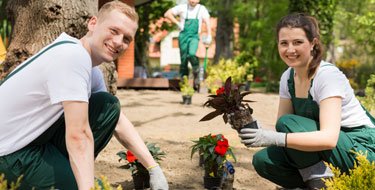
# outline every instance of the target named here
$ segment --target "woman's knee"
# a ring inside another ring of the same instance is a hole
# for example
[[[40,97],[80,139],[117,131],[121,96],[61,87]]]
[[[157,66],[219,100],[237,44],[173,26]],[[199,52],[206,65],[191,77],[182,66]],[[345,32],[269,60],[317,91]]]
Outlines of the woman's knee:
[[[277,120],[276,127],[276,131],[281,132],[289,132],[291,131],[288,126],[289,123],[294,120],[294,119],[296,115],[290,114],[286,114],[282,116]]]
[[[263,155],[262,152],[263,151],[258,151],[260,152],[255,153],[253,157],[252,164],[254,168],[259,175],[263,177],[267,176],[266,175],[265,171],[266,171],[265,167],[266,165],[265,160],[266,160]]]

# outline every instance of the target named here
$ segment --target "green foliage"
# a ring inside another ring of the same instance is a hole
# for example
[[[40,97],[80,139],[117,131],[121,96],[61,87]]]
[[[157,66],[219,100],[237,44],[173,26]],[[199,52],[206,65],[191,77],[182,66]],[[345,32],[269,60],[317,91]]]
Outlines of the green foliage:
[[[375,35],[375,16],[374,12],[375,8],[375,0],[363,0],[361,1],[339,1],[338,7],[335,18],[335,34],[337,43],[340,48],[339,55],[344,60],[356,59],[361,63],[356,71],[356,76],[355,81],[359,86],[360,89],[364,89],[366,85],[366,81],[370,78],[370,74],[375,73],[375,38],[369,37]]]
[[[20,186],[22,178],[22,176],[19,177],[16,182],[11,182],[10,187],[10,189],[8,187],[8,182],[5,178],[4,174],[0,174],[0,190],[14,190],[18,189]]]
[[[245,82],[246,77],[251,67],[251,66],[250,62],[242,62],[240,63],[230,59],[227,60],[221,59],[218,64],[214,65],[209,65],[207,69],[207,72],[208,76],[206,79],[206,83],[211,93],[215,93],[216,89],[217,89],[222,86],[228,77],[231,77],[232,82],[236,84]]]
[[[146,66],[148,54],[148,44],[150,37],[150,24],[156,24],[156,31],[165,30],[170,30],[174,27],[166,23],[167,22],[162,22],[161,25],[157,24],[158,20],[163,17],[164,13],[175,4],[171,1],[159,0],[155,0],[148,3],[146,3],[136,7],[136,10],[139,16],[139,24],[138,22],[139,27],[135,37],[135,65],[141,65]]]
[[[307,13],[315,17],[316,17],[319,22],[320,32],[322,37],[321,38],[323,45],[327,45],[327,46],[332,42],[333,38],[333,26],[334,17],[336,10],[338,2],[337,0],[313,0],[315,1],[307,0],[290,0],[289,7],[289,12],[298,12]]]
[[[108,181],[107,177],[103,176],[100,176],[100,178],[95,180],[95,184],[94,188],[90,188],[93,190],[113,190],[113,189],[109,182]],[[122,188],[120,184],[116,189],[117,190],[122,190]]]
[[[195,92],[194,89],[190,84],[188,77],[186,76],[187,75],[183,76],[183,78],[179,83],[180,90],[182,94],[182,95],[187,96],[193,96],[194,92]]]
[[[365,89],[365,97],[358,97],[358,98],[363,106],[368,110],[371,112],[374,112],[375,110],[375,74],[372,74],[370,78],[367,82],[367,85]]]
[[[233,158],[236,162],[236,158],[232,151],[231,147],[229,145],[228,141],[222,134],[214,135],[209,134],[205,136],[201,137],[197,140],[194,140],[194,145],[191,146],[191,159],[194,154],[198,152],[200,156],[204,156],[203,157],[204,166],[206,175],[214,177],[222,177],[224,170],[224,164],[229,158]],[[224,148],[222,154],[218,154],[220,148]],[[224,145],[224,147],[217,147]]]
[[[132,175],[134,175],[138,173],[148,173],[147,169],[143,166],[133,154],[129,150],[127,151],[121,151],[116,154],[120,157],[119,162],[122,160],[123,160],[127,163],[125,165],[121,166],[121,167],[125,169],[129,169],[132,173]],[[160,162],[166,155],[166,153],[159,148],[155,143],[147,143],[146,141],[146,145],[152,156],[155,161],[159,164],[160,164]]]
[[[0,36],[2,39],[4,43],[5,47],[7,47],[9,40],[11,32],[11,24],[7,19],[6,14],[5,7],[7,3],[7,1],[5,0],[0,0]]]
[[[356,153],[356,158],[359,163],[355,163],[354,168],[349,171],[349,174],[341,173],[340,169],[335,167],[330,164],[329,166],[332,170],[334,174],[334,178],[324,180],[327,187],[326,190],[364,190],[372,190],[375,186],[375,161],[370,162],[366,158],[367,155],[361,152]]]

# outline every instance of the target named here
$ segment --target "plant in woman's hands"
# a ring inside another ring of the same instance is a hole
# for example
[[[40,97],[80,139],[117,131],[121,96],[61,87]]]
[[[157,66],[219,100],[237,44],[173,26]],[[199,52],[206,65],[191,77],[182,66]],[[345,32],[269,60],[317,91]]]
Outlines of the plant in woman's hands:
[[[248,105],[248,102],[254,102],[250,100],[244,100],[244,97],[250,93],[249,91],[241,92],[240,88],[243,84],[238,85],[232,84],[231,77],[228,77],[226,80],[225,85],[217,90],[215,95],[209,95],[209,100],[204,103],[204,106],[211,107],[215,109],[214,111],[210,113],[203,117],[200,121],[207,121],[212,119],[220,115],[223,115],[223,119],[226,124],[230,117],[230,122],[236,130],[240,130],[244,126],[254,121],[251,115],[253,113],[253,109]]]

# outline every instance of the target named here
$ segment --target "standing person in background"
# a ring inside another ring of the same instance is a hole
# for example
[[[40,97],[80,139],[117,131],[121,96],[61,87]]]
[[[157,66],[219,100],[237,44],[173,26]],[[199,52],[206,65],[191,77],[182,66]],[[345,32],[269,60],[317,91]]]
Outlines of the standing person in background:
[[[367,158],[370,162],[375,161],[375,119],[362,107],[349,83],[345,75],[336,67],[332,64],[322,60],[323,50],[320,38],[318,23],[315,18],[304,14],[295,13],[286,16],[280,20],[276,28],[278,49],[281,58],[289,68],[283,73],[280,83],[280,97],[278,113],[278,120],[276,124],[276,131],[263,129],[242,129],[239,135],[242,143],[249,147],[258,147],[263,146],[268,147],[256,153],[253,158],[253,166],[259,175],[283,187],[290,188],[299,188],[320,189],[326,187],[321,178],[332,178],[333,174],[330,168],[323,163],[328,162],[342,171],[347,172],[354,167],[356,156],[352,151],[359,152],[367,152]]]
[[[205,6],[199,4],[200,0],[188,0],[188,4],[181,4],[174,7],[168,10],[164,15],[167,18],[172,22],[177,25],[180,31],[179,38],[179,43],[181,63],[180,68],[180,74],[181,80],[185,75],[188,76],[189,75],[188,62],[190,62],[193,70],[194,82],[194,87],[197,91],[199,84],[198,74],[199,72],[199,59],[196,54],[198,48],[199,38],[199,34],[201,30],[202,20],[205,22],[206,26],[207,36],[203,42],[206,45],[210,45],[212,41],[210,21],[210,16]],[[179,16],[179,20],[176,19],[176,16]]]
[[[0,38],[0,65],[5,59],[6,55],[6,51],[5,46],[3,42],[1,36]]]
[[[97,15],[92,17],[88,22],[88,31],[84,37],[77,39],[64,33],[59,36],[56,40],[22,63],[5,78],[0,84],[0,173],[4,174],[6,179],[11,182],[15,181],[23,174],[20,190],[37,189],[88,190],[94,187],[94,160],[107,144],[114,134],[122,144],[134,153],[142,164],[148,169],[150,176],[150,185],[152,189],[168,189],[168,184],[160,167],[153,158],[142,140],[133,126],[121,111],[120,103],[116,97],[106,92],[102,75],[97,66],[104,62],[110,62],[116,59],[128,48],[134,37],[138,27],[138,15],[133,8],[120,1],[110,1],[102,6]]]

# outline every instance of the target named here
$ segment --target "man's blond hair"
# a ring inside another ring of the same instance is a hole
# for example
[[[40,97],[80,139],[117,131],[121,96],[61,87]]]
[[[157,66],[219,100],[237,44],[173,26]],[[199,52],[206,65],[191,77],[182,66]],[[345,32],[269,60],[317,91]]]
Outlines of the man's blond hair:
[[[108,13],[113,10],[117,10],[124,14],[130,19],[133,21],[138,22],[139,18],[134,8],[128,5],[127,4],[117,0],[115,0],[104,4],[100,9],[98,13],[98,18],[99,20],[103,17]]]

